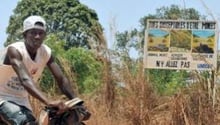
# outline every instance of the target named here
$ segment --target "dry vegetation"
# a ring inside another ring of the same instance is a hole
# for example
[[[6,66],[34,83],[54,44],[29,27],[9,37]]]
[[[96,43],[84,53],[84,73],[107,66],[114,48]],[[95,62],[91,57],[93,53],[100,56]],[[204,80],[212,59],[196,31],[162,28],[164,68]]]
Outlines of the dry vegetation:
[[[172,96],[167,97],[163,96],[158,96],[154,91],[150,83],[145,80],[141,68],[139,74],[132,76],[128,70],[129,69],[124,68],[124,71],[121,71],[125,80],[126,86],[125,88],[109,87],[112,89],[107,91],[103,91],[99,93],[94,97],[87,98],[89,108],[90,108],[93,114],[92,118],[88,121],[88,125],[152,125],[220,125],[219,112],[219,93],[217,93],[215,99],[217,99],[214,106],[212,95],[208,86],[209,83],[201,78],[201,81],[187,88],[183,88],[180,92]],[[105,90],[110,88],[107,86],[111,86],[114,84],[110,81],[106,81],[106,85]],[[105,96],[105,98],[102,97]]]
[[[126,85],[123,87],[116,85],[114,81],[117,79],[114,75],[110,73],[110,67],[106,64],[104,72],[103,82],[103,86],[99,89],[92,95],[83,95],[82,98],[86,100],[86,104],[91,112],[92,112],[92,116],[90,120],[86,122],[89,125],[220,125],[220,117],[219,94],[216,90],[215,103],[213,100],[212,88],[210,84],[206,79],[200,78],[200,82],[194,84],[188,87],[181,90],[176,94],[172,96],[159,96],[154,90],[150,83],[144,77],[142,67],[140,67],[138,72],[135,76],[131,74],[131,71],[125,66],[119,71],[120,77]],[[40,108],[39,104],[36,100],[32,100],[32,101],[36,114],[39,114]]]

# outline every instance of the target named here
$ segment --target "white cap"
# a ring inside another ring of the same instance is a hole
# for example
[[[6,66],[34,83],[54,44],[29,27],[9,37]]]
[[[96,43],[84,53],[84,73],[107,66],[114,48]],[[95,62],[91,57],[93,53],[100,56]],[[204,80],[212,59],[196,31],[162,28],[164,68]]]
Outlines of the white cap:
[[[45,31],[46,31],[46,21],[40,16],[30,16],[24,20],[23,25],[23,33],[28,30],[33,29],[41,29]],[[36,23],[41,23],[44,25],[42,26],[36,25]]]

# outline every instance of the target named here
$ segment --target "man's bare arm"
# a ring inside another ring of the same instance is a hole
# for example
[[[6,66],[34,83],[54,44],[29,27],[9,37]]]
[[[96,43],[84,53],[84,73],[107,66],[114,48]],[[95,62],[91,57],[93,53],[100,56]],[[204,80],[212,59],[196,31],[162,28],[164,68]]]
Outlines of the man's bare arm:
[[[7,52],[7,56],[10,64],[13,68],[21,82],[22,86],[28,91],[28,93],[38,99],[45,104],[48,105],[49,103],[45,96],[42,93],[36,86],[34,83],[34,82],[31,77],[30,73],[28,72],[27,68],[22,61],[22,57],[18,51],[13,47],[9,47]]]
[[[58,65],[54,60],[53,56],[51,56],[51,57],[47,64],[48,67],[55,78],[57,82],[60,89],[63,93],[64,94],[70,99],[76,98],[75,97],[75,95],[69,81],[63,73],[61,69]]]

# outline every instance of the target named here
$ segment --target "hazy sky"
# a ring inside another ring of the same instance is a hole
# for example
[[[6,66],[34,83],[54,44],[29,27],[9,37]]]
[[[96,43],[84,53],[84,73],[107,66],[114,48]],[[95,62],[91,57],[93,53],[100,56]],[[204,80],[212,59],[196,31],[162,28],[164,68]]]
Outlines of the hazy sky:
[[[140,18],[141,18],[149,14],[154,14],[156,13],[156,9],[161,7],[164,6],[169,6],[172,4],[178,5],[181,8],[190,8],[192,7],[200,12],[200,14],[207,15],[209,15],[209,13],[213,14],[215,18],[219,21],[220,19],[220,13],[219,0],[203,0],[205,3],[205,7],[201,0],[80,0],[80,2],[86,5],[90,8],[95,10],[97,12],[99,19],[100,22],[104,28],[105,35],[108,41],[110,47],[113,44],[111,39],[110,32],[110,24],[115,21],[115,29],[118,31],[122,31],[129,30],[133,28],[139,28],[140,23],[139,22]],[[3,48],[3,44],[6,40],[7,35],[5,34],[7,25],[8,27],[8,22],[10,17],[13,13],[13,9],[16,7],[17,3],[20,0],[3,0],[5,1],[1,1],[0,8],[1,15],[0,26],[0,48]],[[211,16],[207,17],[211,20],[212,18]]]

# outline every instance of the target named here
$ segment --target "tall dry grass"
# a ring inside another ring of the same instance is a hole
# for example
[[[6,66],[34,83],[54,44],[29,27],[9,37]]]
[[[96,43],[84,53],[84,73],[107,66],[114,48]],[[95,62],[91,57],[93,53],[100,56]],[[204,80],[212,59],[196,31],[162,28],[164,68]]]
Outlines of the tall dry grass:
[[[105,61],[105,67],[103,71],[103,86],[98,89],[97,92],[90,95],[79,95],[85,100],[85,104],[91,112],[92,116],[90,120],[85,122],[89,125],[220,125],[220,115],[219,95],[218,88],[216,89],[215,104],[213,104],[213,99],[210,93],[209,81],[203,78],[197,74],[197,77],[199,77],[199,81],[189,86],[184,88],[174,95],[170,96],[159,96],[155,91],[152,86],[150,82],[147,82],[145,74],[144,74],[142,65],[141,63],[135,75],[130,70],[128,65],[123,65],[117,73],[112,73],[111,66],[110,62]],[[31,98],[34,112],[38,115],[43,106],[37,101]],[[120,79],[124,86],[119,86],[116,81]]]
[[[106,90],[98,93],[93,97],[86,98],[89,108],[93,114],[91,118],[87,123],[89,125],[150,125],[220,125],[219,104],[219,95],[218,90],[215,97],[217,102],[213,105],[213,99],[210,94],[209,80],[207,80],[197,74],[199,81],[189,86],[184,88],[174,95],[169,97],[165,96],[161,96],[157,95],[152,86],[151,83],[147,82],[142,69],[144,69],[140,63],[139,69],[136,75],[132,74],[127,65],[126,65],[119,71],[120,79],[124,80],[125,87],[118,87],[117,84],[113,83],[117,78],[113,78],[116,77],[110,73],[106,73],[106,77],[105,86],[101,89]],[[110,107],[108,103],[105,102],[109,102],[111,105]],[[108,95],[115,95],[113,96],[106,96]],[[108,87],[113,86],[115,87]]]

